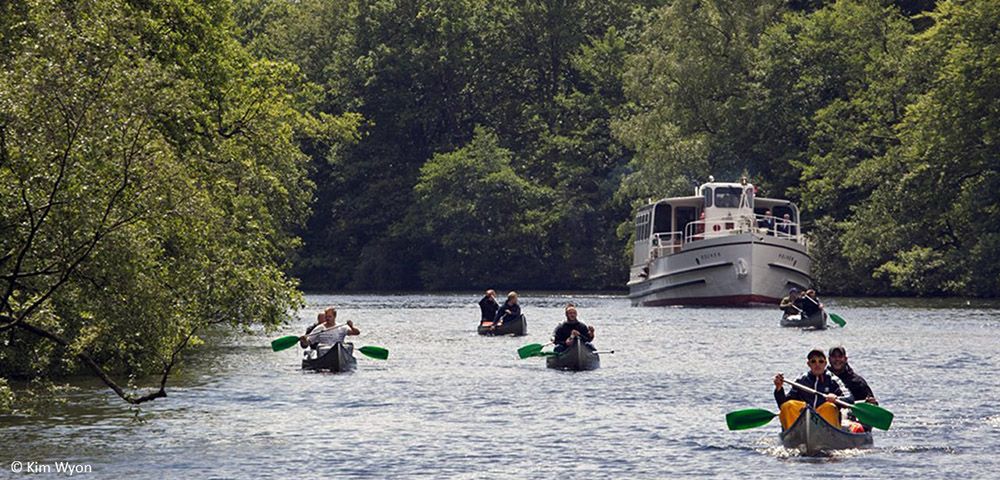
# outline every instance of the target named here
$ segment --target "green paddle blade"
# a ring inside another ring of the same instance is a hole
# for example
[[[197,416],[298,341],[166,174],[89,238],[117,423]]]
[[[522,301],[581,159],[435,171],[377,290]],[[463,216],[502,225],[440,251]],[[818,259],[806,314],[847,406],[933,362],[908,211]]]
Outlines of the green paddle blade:
[[[532,356],[536,356],[540,353],[544,346],[540,344],[530,344],[519,348],[518,351],[518,355],[520,359],[524,359]]]
[[[833,313],[829,313],[828,315],[829,319],[839,326],[841,327],[845,327],[846,326],[846,322],[843,318],[838,315]]]
[[[372,358],[384,360],[388,359],[389,351],[386,349],[381,347],[375,346],[365,346],[358,349],[361,353]]]
[[[889,411],[879,406],[868,403],[855,403],[852,408],[854,414],[860,423],[882,430],[887,430],[890,428],[894,415]]]
[[[299,337],[295,336],[285,336],[280,338],[276,339],[271,342],[272,350],[276,352],[289,348],[299,343]]]
[[[741,430],[754,428],[768,424],[777,414],[761,409],[745,409],[731,412],[726,415],[726,420],[729,430]]]

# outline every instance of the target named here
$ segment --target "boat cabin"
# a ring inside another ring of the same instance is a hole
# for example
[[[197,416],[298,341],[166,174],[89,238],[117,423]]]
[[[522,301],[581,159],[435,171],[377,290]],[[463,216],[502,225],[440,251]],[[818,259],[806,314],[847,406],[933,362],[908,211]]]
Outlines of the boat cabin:
[[[756,197],[756,188],[744,178],[738,183],[716,182],[711,176],[709,181],[696,188],[693,196],[666,198],[651,202],[639,208],[635,222],[634,265],[642,265],[656,258],[678,252],[686,244],[703,240],[749,233],[765,235],[798,243],[805,243],[799,227],[799,211],[796,205],[786,200]]]

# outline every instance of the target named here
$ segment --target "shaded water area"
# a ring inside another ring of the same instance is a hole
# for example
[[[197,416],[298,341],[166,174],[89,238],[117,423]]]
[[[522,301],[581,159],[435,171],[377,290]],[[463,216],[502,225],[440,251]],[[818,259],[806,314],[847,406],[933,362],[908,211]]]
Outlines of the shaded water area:
[[[1000,304],[872,299],[827,299],[828,309],[848,320],[847,328],[814,331],[780,328],[778,309],[634,308],[621,296],[526,295],[520,299],[529,323],[527,338],[491,338],[476,336],[477,295],[310,295],[300,324],[270,335],[224,337],[192,358],[168,390],[169,396],[132,411],[100,384],[80,380],[67,393],[66,403],[26,416],[0,417],[0,478],[14,477],[9,462],[73,462],[91,465],[94,473],[74,478],[246,478],[393,477],[478,478],[560,476],[627,478],[670,478],[689,476],[768,478],[811,476],[887,478],[938,477],[995,478],[1000,468],[1000,354]],[[825,348],[845,344],[853,367],[868,380],[884,406],[897,415],[890,431],[875,431],[875,448],[818,458],[801,457],[780,447],[778,421],[753,430],[729,432],[723,419],[727,411],[755,407],[776,411],[771,376],[778,371],[797,376],[806,370],[805,353],[814,346]],[[302,373],[298,348],[275,353],[268,348],[271,338],[300,332],[318,310],[336,304],[340,321],[353,320],[363,332],[355,345],[382,345],[392,352],[387,362],[358,357],[358,371],[347,374]],[[542,359],[517,360],[516,349],[526,343],[546,343],[568,300],[578,304],[581,321],[596,327],[598,349],[616,351],[603,357],[599,371],[573,373],[547,370]]]

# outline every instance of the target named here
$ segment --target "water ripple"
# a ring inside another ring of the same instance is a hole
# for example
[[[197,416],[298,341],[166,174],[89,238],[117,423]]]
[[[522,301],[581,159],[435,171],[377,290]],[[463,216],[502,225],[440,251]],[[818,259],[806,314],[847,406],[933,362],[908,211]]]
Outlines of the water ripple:
[[[81,381],[66,393],[66,404],[33,414],[0,418],[1,460],[77,461],[93,464],[99,478],[293,478],[322,476],[360,478],[521,478],[537,476],[635,478],[717,477],[770,478],[796,475],[818,463],[827,477],[925,478],[943,470],[981,478],[1000,470],[997,399],[1000,385],[981,376],[1000,367],[995,344],[1000,312],[993,304],[970,308],[934,301],[832,299],[829,304],[848,321],[848,328],[806,332],[779,328],[776,309],[631,308],[622,296],[521,295],[531,334],[523,338],[483,338],[474,334],[477,295],[310,295],[300,323],[275,334],[248,338],[224,334],[193,356],[169,387],[170,398],[146,404],[136,413],[95,382]],[[867,378],[884,406],[896,414],[892,430],[875,432],[875,448],[807,458],[780,445],[777,422],[752,430],[729,432],[723,419],[726,412],[747,407],[776,411],[770,378],[776,371],[796,376],[805,370],[805,351],[845,344],[855,369]],[[387,362],[358,357],[358,370],[350,374],[303,374],[295,349],[272,353],[269,340],[284,334],[298,334],[317,312],[335,303],[343,320],[353,320],[363,332],[355,344],[386,346],[392,353]],[[602,369],[590,372],[559,372],[546,369],[542,359],[517,359],[516,348],[528,343],[546,343],[569,300],[579,305],[581,320],[596,327],[598,348],[617,352],[602,357]]]

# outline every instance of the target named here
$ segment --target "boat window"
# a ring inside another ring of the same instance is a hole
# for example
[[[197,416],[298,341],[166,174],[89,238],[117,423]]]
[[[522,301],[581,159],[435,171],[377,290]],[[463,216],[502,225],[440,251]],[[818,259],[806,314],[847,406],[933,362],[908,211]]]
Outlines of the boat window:
[[[650,215],[648,212],[644,212],[636,216],[636,231],[635,236],[637,241],[645,239],[649,237],[650,227]]]
[[[653,233],[668,232],[672,231],[671,205],[663,203],[664,204],[656,204],[653,221],[654,224]]]
[[[712,207],[713,205],[712,196],[713,190],[709,187],[703,187],[702,191],[704,198],[704,207]]]
[[[719,187],[715,189],[714,202],[716,207],[721,208],[738,208],[740,205],[740,198],[742,193],[742,189],[738,187]]]

